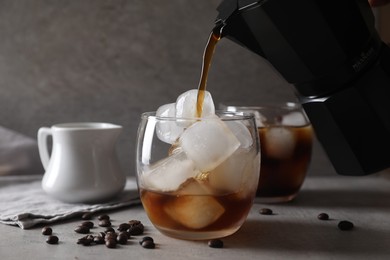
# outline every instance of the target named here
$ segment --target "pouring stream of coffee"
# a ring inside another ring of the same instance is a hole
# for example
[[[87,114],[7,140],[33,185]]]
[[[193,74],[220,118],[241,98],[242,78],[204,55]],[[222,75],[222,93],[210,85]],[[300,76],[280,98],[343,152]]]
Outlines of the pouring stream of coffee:
[[[223,26],[223,24],[218,24],[220,25],[215,26],[212,31],[209,37],[205,50],[204,50],[202,67],[201,76],[198,88],[197,99],[197,117],[201,117],[202,116],[204,99],[206,88],[208,74],[214,52],[216,45],[221,38],[221,34]]]

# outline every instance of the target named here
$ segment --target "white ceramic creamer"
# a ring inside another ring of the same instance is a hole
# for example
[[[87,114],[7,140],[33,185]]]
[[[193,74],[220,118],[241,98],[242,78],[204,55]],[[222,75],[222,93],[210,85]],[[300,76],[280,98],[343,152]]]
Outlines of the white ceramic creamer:
[[[45,170],[42,182],[42,188],[48,194],[64,202],[77,203],[84,203],[101,202],[107,200],[121,192],[124,188],[126,182],[126,178],[120,167],[115,148],[118,137],[122,130],[121,126],[108,123],[83,122],[81,123],[71,123],[57,124],[50,127],[41,127],[38,132],[38,145],[40,157]],[[52,150],[50,154],[48,142],[50,136],[52,136]]]

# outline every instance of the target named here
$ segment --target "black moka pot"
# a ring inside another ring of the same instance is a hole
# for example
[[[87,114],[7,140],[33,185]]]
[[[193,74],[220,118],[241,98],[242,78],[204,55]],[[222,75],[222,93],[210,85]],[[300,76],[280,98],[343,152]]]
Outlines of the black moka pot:
[[[367,0],[224,0],[218,8],[219,13],[216,23],[222,27],[221,31],[222,37],[226,37],[268,60],[287,81],[295,86],[297,96],[304,108],[313,126],[317,136],[337,172],[343,175],[364,175],[376,172],[390,167],[390,49],[380,39],[374,25],[374,17]]]

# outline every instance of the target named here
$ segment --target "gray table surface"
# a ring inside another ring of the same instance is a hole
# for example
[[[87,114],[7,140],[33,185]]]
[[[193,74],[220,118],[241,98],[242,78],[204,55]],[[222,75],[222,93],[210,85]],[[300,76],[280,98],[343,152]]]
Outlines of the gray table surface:
[[[109,249],[102,245],[98,245],[86,247],[76,244],[77,239],[83,236],[72,231],[81,222],[79,218],[51,225],[60,242],[56,245],[47,244],[39,226],[25,231],[15,226],[0,225],[0,259],[172,259],[267,259],[390,259],[390,178],[376,175],[365,177],[346,177],[342,176],[320,177],[308,177],[298,197],[291,203],[266,205],[255,203],[246,222],[238,232],[229,237],[223,238],[225,248],[217,249],[209,248],[206,241],[184,241],[167,237],[159,233],[148,220],[142,206],[122,209],[108,212],[114,226],[132,219],[141,220],[145,226],[145,235],[153,236],[157,246],[155,249],[143,249],[138,242],[141,237],[134,237],[128,241],[128,245],[121,245],[114,249]],[[337,226],[339,220],[348,220],[354,222],[355,228],[349,231],[340,231]],[[261,215],[257,212],[265,206],[274,210],[274,215]],[[327,221],[317,220],[317,215],[322,212],[328,213],[331,219]],[[96,233],[104,229],[96,226],[91,232]],[[96,216],[92,221],[97,222]]]

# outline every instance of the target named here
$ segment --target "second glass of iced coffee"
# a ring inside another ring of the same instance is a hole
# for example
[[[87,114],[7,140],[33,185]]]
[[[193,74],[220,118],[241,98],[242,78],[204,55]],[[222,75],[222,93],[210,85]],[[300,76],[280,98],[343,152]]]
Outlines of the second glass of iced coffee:
[[[265,203],[274,203],[287,202],[293,200],[297,195],[305,179],[310,162],[312,153],[312,146],[314,133],[311,125],[301,105],[294,102],[287,102],[283,103],[276,103],[257,106],[244,106],[229,104],[230,105],[220,104],[220,108],[229,111],[242,111],[251,112],[255,114],[258,131],[260,138],[262,159],[261,163],[259,183],[258,185],[256,202]]]

